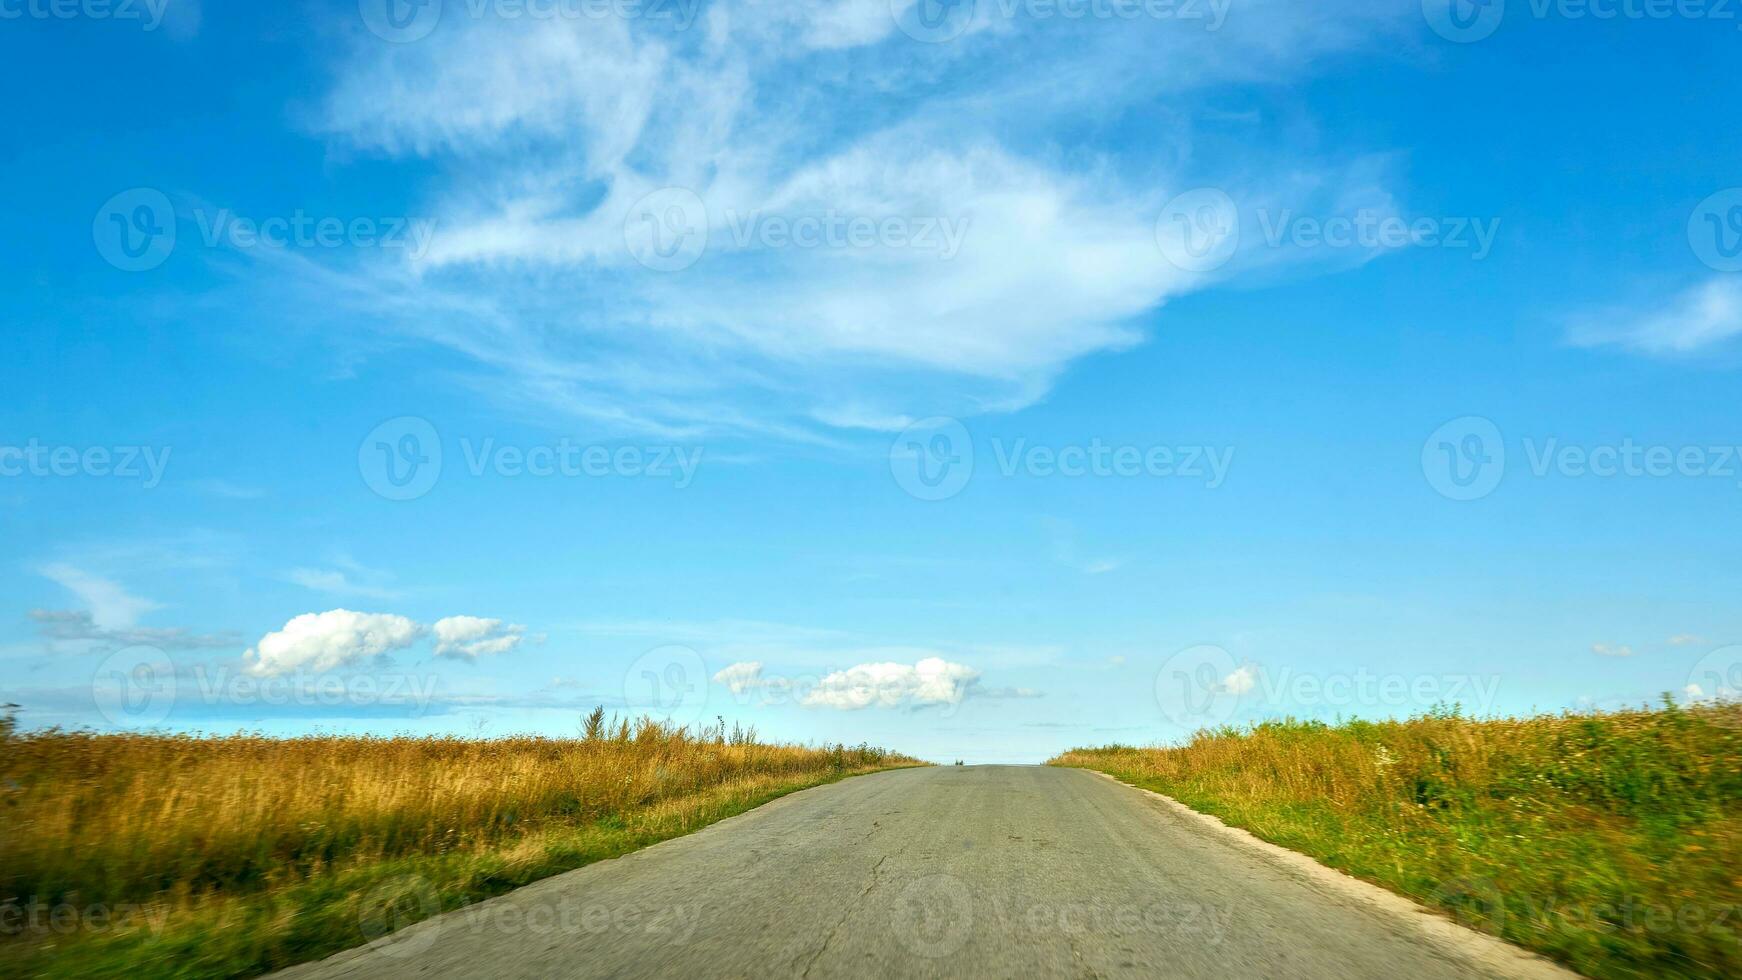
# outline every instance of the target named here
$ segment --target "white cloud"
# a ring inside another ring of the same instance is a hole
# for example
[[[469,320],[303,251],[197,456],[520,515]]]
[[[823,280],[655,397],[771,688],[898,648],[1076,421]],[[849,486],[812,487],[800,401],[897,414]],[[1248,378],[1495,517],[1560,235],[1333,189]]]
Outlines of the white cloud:
[[[43,636],[54,644],[80,652],[115,647],[141,645],[156,647],[163,650],[232,649],[241,645],[240,637],[232,633],[197,633],[187,627],[137,627],[110,629],[99,626],[89,611],[35,609],[27,613]]]
[[[523,641],[524,627],[516,624],[505,625],[502,620],[461,615],[447,617],[437,621],[432,628],[436,641],[435,651],[436,655],[464,659],[475,659],[480,656],[504,653],[516,648]]]
[[[733,695],[737,695],[762,686],[764,682],[762,675],[763,664],[758,661],[734,663],[715,673],[712,679],[717,683],[725,685]]]
[[[1700,636],[1691,634],[1678,634],[1669,638],[1668,642],[1672,645],[1677,646],[1697,645],[1705,642],[1704,638]]]
[[[283,575],[286,580],[308,589],[335,595],[382,599],[398,598],[401,591],[379,584],[353,580],[350,572],[338,569],[323,569],[300,567],[289,570]]]
[[[870,706],[890,707],[947,704],[958,704],[980,677],[979,671],[965,665],[946,661],[940,658],[928,658],[911,665],[890,662],[862,664],[826,675],[800,702],[806,706],[845,709],[858,709]]]
[[[132,594],[116,582],[87,572],[63,561],[40,567],[40,573],[72,592],[89,608],[92,619],[97,627],[104,630],[123,630],[133,627],[142,614],[162,607],[158,603]]]
[[[911,416],[1012,410],[1038,400],[1072,359],[1139,343],[1145,315],[1214,278],[1173,268],[1154,245],[1155,216],[1171,194],[1203,183],[1324,215],[1391,200],[1371,171],[1281,145],[1239,114],[1195,113],[1214,87],[1266,83],[1307,71],[1322,56],[1364,46],[1408,17],[1389,4],[1352,0],[1332,12],[1261,0],[1205,42],[1204,23],[1138,20],[1111,32],[1102,24],[981,18],[957,44],[920,45],[896,31],[887,0],[735,3],[710,3],[695,30],[675,32],[628,20],[459,20],[416,44],[384,45],[359,31],[311,125],[336,148],[407,160],[440,230],[422,257],[376,254],[377,265],[350,268],[266,250],[271,288],[321,296],[332,317],[456,350],[482,368],[471,383],[500,397],[618,427],[678,435],[723,432],[825,442],[837,434],[816,427],[891,429]],[[645,194],[666,187],[687,187],[702,199],[708,248],[692,268],[656,273],[635,263],[624,234]],[[777,247],[737,229],[828,215],[959,231],[952,247]],[[1155,128],[1138,139],[1085,136],[1136,108]],[[1243,150],[1198,153],[1197,129],[1214,126],[1239,131],[1206,144]],[[1257,248],[1256,267],[1294,261],[1298,250]],[[992,68],[1023,63],[1020,78]]]
[[[326,612],[302,614],[293,618],[280,630],[268,634],[243,655],[249,673],[262,676],[280,675],[304,670],[318,672],[354,665],[365,660],[409,647],[423,635],[423,627],[406,617],[389,614],[373,614],[334,609]]]
[[[1703,690],[1698,684],[1690,683],[1684,687],[1684,693],[1687,697],[1697,699],[1705,697]]]
[[[1679,293],[1664,295],[1641,307],[1583,315],[1574,320],[1567,336],[1574,345],[1589,347],[1611,345],[1654,356],[1690,355],[1711,350],[1742,335],[1742,277],[1716,277]]]
[[[1601,643],[1596,643],[1591,646],[1591,652],[1600,656],[1615,657],[1628,657],[1633,656],[1635,651],[1629,645],[1612,645]]]
[[[1254,672],[1249,666],[1240,666],[1223,679],[1221,685],[1225,692],[1235,695],[1240,695],[1248,692],[1254,688],[1256,679]]]

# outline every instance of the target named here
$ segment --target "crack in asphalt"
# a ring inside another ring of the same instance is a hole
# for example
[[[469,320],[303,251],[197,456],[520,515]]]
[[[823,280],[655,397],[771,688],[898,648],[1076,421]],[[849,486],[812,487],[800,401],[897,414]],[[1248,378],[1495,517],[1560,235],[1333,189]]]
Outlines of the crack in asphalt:
[[[810,970],[828,949],[841,929],[854,912],[863,904],[864,900],[880,882],[879,871],[890,855],[886,854],[878,859],[871,869],[871,880],[830,929],[821,945],[805,964],[800,974],[801,979],[808,977]]]

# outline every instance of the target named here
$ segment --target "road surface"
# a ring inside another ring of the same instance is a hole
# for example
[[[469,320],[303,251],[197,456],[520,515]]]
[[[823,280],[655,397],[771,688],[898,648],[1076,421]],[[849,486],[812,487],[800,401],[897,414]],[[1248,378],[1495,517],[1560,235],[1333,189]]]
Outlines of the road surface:
[[[1085,771],[1042,767],[988,766],[904,770],[859,777],[789,796],[688,836],[532,884],[509,894],[390,933],[374,918],[361,924],[359,936],[380,935],[373,944],[280,974],[298,980],[411,977],[526,978],[595,977],[1068,977],[1437,978],[1552,974],[1554,969],[1388,896],[1361,899],[1364,886],[1299,859],[1296,867],[1164,800]]]

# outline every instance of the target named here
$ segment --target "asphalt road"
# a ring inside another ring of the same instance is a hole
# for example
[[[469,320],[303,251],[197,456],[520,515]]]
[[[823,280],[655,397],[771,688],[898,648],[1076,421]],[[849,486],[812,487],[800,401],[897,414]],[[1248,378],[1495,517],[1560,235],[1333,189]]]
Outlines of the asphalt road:
[[[1202,819],[1156,798],[1088,772],[1053,768],[988,766],[906,770],[859,777],[787,797],[679,839],[535,883],[507,895],[383,935],[372,944],[280,974],[300,980],[399,977],[1006,977],[1059,976],[1412,978],[1517,976],[1545,966],[1495,962],[1495,944],[1386,896],[1393,908],[1365,900],[1307,861],[1296,867],[1204,827]],[[383,917],[362,922],[359,936],[383,934]],[[1409,917],[1434,920],[1426,931]]]

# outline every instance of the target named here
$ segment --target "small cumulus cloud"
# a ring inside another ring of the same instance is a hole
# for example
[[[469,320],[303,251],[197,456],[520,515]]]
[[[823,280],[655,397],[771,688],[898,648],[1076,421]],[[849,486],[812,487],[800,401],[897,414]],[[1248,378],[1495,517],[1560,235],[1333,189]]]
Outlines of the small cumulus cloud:
[[[873,706],[890,707],[959,704],[980,677],[979,671],[965,665],[933,657],[910,665],[890,662],[862,664],[826,675],[800,702],[807,706],[852,710]]]
[[[1591,652],[1600,656],[1613,657],[1629,657],[1634,655],[1635,651],[1629,645],[1612,645],[1601,643],[1596,643],[1591,646]]]
[[[714,681],[725,686],[735,695],[744,693],[762,686],[764,682],[762,676],[763,665],[759,662],[740,662],[729,665],[713,675]]]
[[[989,688],[979,685],[981,674],[977,669],[937,657],[924,657],[911,664],[892,661],[864,663],[821,676],[793,677],[766,674],[762,661],[737,661],[711,675],[714,682],[727,688],[735,697],[761,691],[766,703],[795,703],[805,707],[850,710],[872,707],[919,707],[937,705],[955,705],[969,697],[988,699],[1035,698],[1043,694],[1030,688]]]
[[[1254,671],[1248,666],[1240,666],[1222,679],[1221,686],[1227,693],[1238,695],[1243,694],[1252,690],[1256,682]]]
[[[475,659],[480,656],[504,653],[512,650],[520,644],[524,637],[524,626],[504,623],[499,619],[464,616],[450,616],[437,621],[432,627],[436,640],[435,653],[439,656],[461,659]]]
[[[468,616],[449,616],[428,627],[402,615],[358,612],[342,608],[295,616],[280,629],[264,636],[243,658],[248,672],[257,676],[277,676],[301,671],[322,672],[344,668],[411,647],[427,635],[434,635],[436,656],[474,660],[480,656],[508,652],[524,640],[524,626],[504,624],[502,620]]]
[[[306,613],[290,619],[282,629],[268,634],[243,655],[248,671],[258,676],[281,675],[301,670],[324,671],[345,667],[410,646],[422,635],[424,629],[411,619],[399,615],[362,613],[342,608],[319,613]]]

